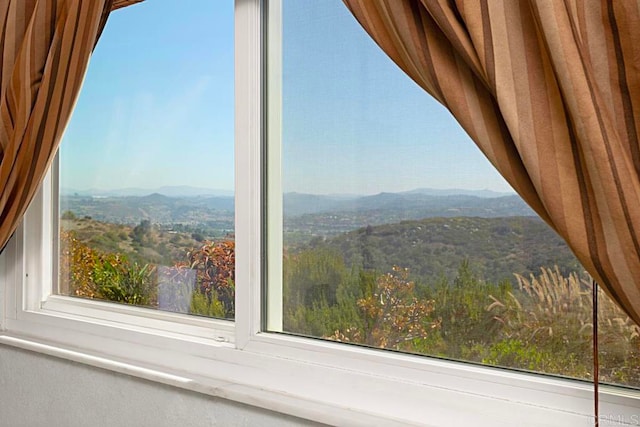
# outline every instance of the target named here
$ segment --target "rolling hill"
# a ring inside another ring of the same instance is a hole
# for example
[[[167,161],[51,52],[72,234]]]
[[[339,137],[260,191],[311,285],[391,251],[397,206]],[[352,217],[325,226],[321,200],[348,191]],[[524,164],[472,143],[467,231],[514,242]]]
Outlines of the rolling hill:
[[[515,273],[526,275],[539,272],[540,268],[558,265],[562,272],[576,271],[582,272],[582,268],[562,239],[537,217],[522,217],[482,218],[476,217],[454,217],[450,218],[432,218],[366,227],[325,239],[316,239],[306,247],[314,249],[323,248],[339,252],[349,265],[384,271],[390,270],[393,265],[409,268],[414,276],[418,276],[432,283],[443,275],[452,280],[463,261],[468,260],[471,268],[486,280],[495,283],[505,280],[513,280]]]

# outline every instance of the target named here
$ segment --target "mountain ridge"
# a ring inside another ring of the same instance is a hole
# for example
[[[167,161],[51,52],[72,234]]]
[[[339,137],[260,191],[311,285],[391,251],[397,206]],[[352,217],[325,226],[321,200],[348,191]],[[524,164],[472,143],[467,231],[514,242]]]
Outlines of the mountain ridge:
[[[340,198],[333,196],[328,196],[297,193],[288,193],[284,195],[284,212],[287,217],[334,212],[353,212],[373,210],[412,211],[430,212],[427,216],[436,216],[434,209],[441,211],[456,210],[458,215],[468,214],[474,216],[511,216],[515,215],[530,216],[536,215],[520,197],[514,194],[494,197],[483,197],[465,194],[432,195],[417,191],[413,192],[391,193],[385,192],[373,195],[362,196],[351,198]],[[417,219],[420,213],[416,212],[407,218]]]
[[[118,189],[100,189],[92,188],[83,190],[66,187],[62,187],[61,192],[62,195],[71,196],[75,195],[80,196],[117,197],[125,197],[129,196],[138,197],[144,197],[155,193],[168,197],[187,197],[210,196],[233,196],[234,192],[230,190],[215,189],[182,185],[177,186],[163,186],[155,188],[150,188],[130,187]]]
[[[114,189],[104,189],[98,188],[80,189],[69,187],[61,187],[61,195],[96,196],[118,197],[133,196],[144,196],[155,193],[161,194],[168,197],[220,196],[233,196],[235,191],[185,185],[174,185],[172,186],[162,186],[153,188],[129,187]],[[385,191],[375,194],[341,193],[323,194],[294,191],[284,193],[284,195],[311,196],[341,200],[355,199],[383,194],[421,194],[435,196],[468,195],[483,198],[494,198],[515,195],[515,192],[503,192],[486,189],[477,190],[457,188],[441,189],[423,187],[404,191]]]

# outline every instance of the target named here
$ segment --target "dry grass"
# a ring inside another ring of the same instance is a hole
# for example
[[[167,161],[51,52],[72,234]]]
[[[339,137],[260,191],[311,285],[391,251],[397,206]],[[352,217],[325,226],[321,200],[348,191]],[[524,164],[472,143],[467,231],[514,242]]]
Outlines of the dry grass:
[[[491,295],[492,302],[487,308],[503,326],[502,331],[505,339],[518,340],[529,346],[557,355],[559,361],[563,356],[568,359],[582,361],[586,368],[592,363],[592,335],[593,331],[592,314],[593,305],[591,279],[573,273],[565,278],[557,267],[541,269],[540,275],[525,277],[517,274],[518,291],[509,294],[508,298],[501,301]],[[603,290],[598,289],[598,320],[600,357],[602,380],[640,386],[640,329],[609,297]],[[563,365],[558,365],[558,373],[562,373]]]

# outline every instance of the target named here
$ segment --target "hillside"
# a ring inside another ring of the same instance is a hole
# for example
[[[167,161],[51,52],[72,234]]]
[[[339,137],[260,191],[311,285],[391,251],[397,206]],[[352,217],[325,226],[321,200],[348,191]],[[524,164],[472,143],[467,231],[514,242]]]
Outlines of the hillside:
[[[180,197],[170,197],[157,193],[144,196],[109,197],[71,196],[62,196],[60,203],[60,212],[71,211],[77,218],[87,217],[107,223],[136,225],[142,220],[148,220],[153,223],[164,225],[179,224],[190,227],[190,231],[194,231],[198,227],[215,231],[218,237],[233,232],[234,214],[234,197],[222,196]]]
[[[409,268],[414,275],[433,283],[443,275],[452,280],[463,261],[468,260],[472,269],[484,279],[496,283],[503,280],[514,280],[514,273],[523,274],[538,273],[540,268],[558,265],[563,273],[583,270],[564,242],[542,221],[534,217],[481,218],[477,217],[453,217],[449,218],[431,218],[362,228],[323,240],[316,238],[306,247],[312,249],[325,248],[342,253],[347,264],[385,271],[389,271],[393,265]]]
[[[487,191],[418,189],[401,193],[382,193],[371,196],[341,195],[321,195],[288,193],[283,196],[285,240],[287,244],[296,245],[307,242],[315,236],[331,236],[369,225],[378,225],[432,217],[498,217],[535,215],[518,196]],[[141,196],[62,195],[60,202],[60,212],[70,211],[78,218],[88,218],[104,222],[134,226],[142,220],[147,220],[164,228],[218,238],[234,232],[234,198],[227,196],[188,196],[170,197],[160,193],[153,193]],[[452,194],[457,191],[465,194]]]

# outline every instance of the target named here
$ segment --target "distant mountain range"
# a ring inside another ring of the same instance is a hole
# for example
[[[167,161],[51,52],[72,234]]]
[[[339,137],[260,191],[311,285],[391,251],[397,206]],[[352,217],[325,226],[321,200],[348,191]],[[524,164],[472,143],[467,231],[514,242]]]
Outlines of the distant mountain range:
[[[164,186],[152,189],[135,187],[131,187],[119,189],[86,189],[82,190],[66,187],[61,188],[61,194],[65,195],[109,197],[140,196],[144,196],[156,193],[169,197],[225,196],[233,196],[234,192],[230,190],[214,189],[202,187],[197,187],[183,185],[179,186]],[[416,194],[435,196],[442,196],[463,195],[484,198],[494,198],[514,195],[514,192],[498,192],[486,189],[481,190],[420,188],[418,189],[394,193],[407,195]],[[318,195],[303,193],[291,192],[285,194],[285,197],[292,196],[301,195],[333,200],[352,200],[368,196],[356,194],[342,194]]]
[[[452,189],[442,189],[422,188],[410,190],[411,191],[400,192],[400,194],[420,194],[434,196],[444,196],[461,195],[478,197],[483,198],[495,198],[515,195],[514,191],[508,192],[498,192],[486,189],[480,190]]]
[[[89,189],[81,190],[63,187],[61,190],[62,195],[69,196],[75,195],[76,196],[113,197],[117,197],[136,196],[140,197],[149,195],[154,193],[169,197],[186,197],[209,196],[233,196],[235,192],[228,190],[215,189],[187,186],[164,186],[153,189],[136,188],[136,187],[109,190],[99,189]]]
[[[296,193],[288,193],[284,195],[284,212],[286,217],[332,212],[392,211],[397,212],[401,211],[406,213],[406,219],[415,219],[432,216],[483,216],[487,217],[508,216],[531,216],[536,214],[524,203],[520,197],[514,194],[492,192],[488,190],[475,191],[467,190],[442,190],[421,189],[399,193],[382,193],[370,196],[354,196],[350,198]],[[454,193],[459,191],[463,194]]]
[[[319,195],[295,193],[286,193],[283,198],[285,229],[292,232],[331,234],[350,230],[367,225],[375,225],[431,217],[494,217],[535,216],[534,212],[516,195],[489,191],[419,189],[400,193],[383,193],[365,196],[349,195]],[[186,187],[163,187],[150,194],[145,190],[134,188],[110,191],[63,192],[61,199],[61,211],[71,210],[78,217],[89,216],[96,220],[124,224],[136,224],[144,218],[159,224],[221,224],[225,230],[232,226],[234,217],[234,197],[226,195],[213,195],[217,190]],[[135,194],[140,192],[146,192],[143,196]]]

